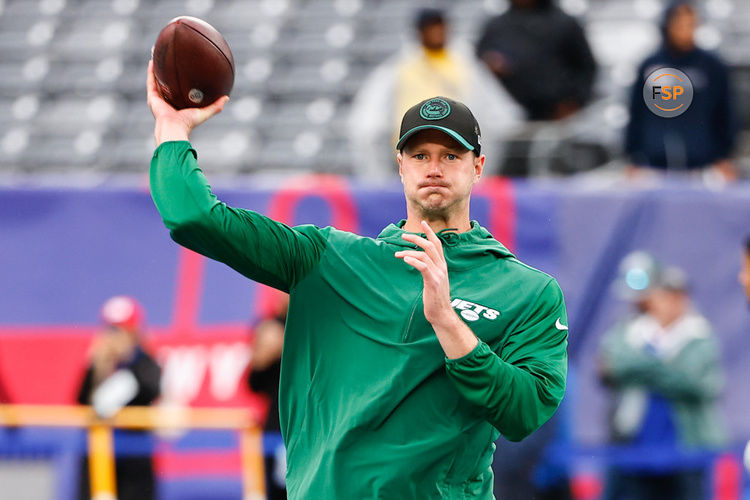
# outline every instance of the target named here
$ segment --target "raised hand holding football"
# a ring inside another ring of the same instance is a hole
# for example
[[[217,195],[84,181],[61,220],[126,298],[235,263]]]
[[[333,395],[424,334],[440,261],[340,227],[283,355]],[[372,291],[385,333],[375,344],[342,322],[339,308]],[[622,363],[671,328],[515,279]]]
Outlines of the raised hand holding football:
[[[157,86],[163,98],[176,109],[208,106],[221,96],[230,94],[234,81],[234,61],[229,45],[219,31],[203,20],[194,17],[182,16],[171,20],[159,33],[153,50],[154,74]]]

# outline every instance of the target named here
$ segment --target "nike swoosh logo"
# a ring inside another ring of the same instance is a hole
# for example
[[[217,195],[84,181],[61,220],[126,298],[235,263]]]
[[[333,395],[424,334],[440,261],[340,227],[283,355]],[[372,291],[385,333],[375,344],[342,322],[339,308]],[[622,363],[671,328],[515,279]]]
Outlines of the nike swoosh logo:
[[[568,330],[568,326],[562,324],[560,320],[560,318],[559,317],[556,321],[555,326],[557,329],[562,330]]]

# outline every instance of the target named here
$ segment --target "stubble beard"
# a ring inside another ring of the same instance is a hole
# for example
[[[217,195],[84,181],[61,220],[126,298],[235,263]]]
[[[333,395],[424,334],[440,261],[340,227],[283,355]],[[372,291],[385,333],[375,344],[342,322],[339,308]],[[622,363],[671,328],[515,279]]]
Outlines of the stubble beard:
[[[412,205],[415,209],[417,216],[424,220],[434,220],[439,219],[448,220],[469,196],[469,194],[463,197],[458,197],[451,199],[447,199],[444,197],[431,194],[424,199],[420,199],[416,196],[410,200]]]
[[[448,202],[442,200],[437,203],[428,203],[417,201],[417,210],[421,215],[421,219],[427,220],[442,219],[447,219],[452,212],[453,207],[457,205],[458,200],[454,200],[453,202]]]

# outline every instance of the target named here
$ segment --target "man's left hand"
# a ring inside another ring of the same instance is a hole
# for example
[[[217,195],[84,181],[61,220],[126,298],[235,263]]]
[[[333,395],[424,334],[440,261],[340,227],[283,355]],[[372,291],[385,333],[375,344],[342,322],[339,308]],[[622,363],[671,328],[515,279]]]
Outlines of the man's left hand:
[[[418,270],[422,274],[424,285],[423,294],[424,316],[431,325],[447,357],[453,359],[459,358],[469,353],[476,347],[478,340],[472,331],[456,314],[451,305],[449,275],[441,241],[426,222],[422,221],[422,225],[427,239],[408,233],[403,234],[402,238],[422,248],[424,252],[413,250],[396,251],[395,256]]]
[[[444,322],[455,315],[450,305],[450,289],[449,276],[441,242],[427,222],[422,220],[421,224],[425,232],[426,239],[414,234],[404,233],[401,238],[420,247],[425,251],[407,250],[396,252],[395,256],[416,269],[422,274],[424,285],[423,297],[425,318],[432,324]]]

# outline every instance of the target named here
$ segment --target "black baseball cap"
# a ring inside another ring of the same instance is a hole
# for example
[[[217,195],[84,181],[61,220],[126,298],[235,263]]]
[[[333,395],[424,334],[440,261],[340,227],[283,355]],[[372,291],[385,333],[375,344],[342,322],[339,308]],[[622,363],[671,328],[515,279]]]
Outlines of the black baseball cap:
[[[480,130],[477,120],[465,104],[446,97],[439,96],[427,99],[413,106],[405,113],[401,123],[399,138],[396,149],[401,151],[409,138],[419,131],[427,129],[436,129],[444,132],[456,140],[462,145],[479,156],[481,151]]]

